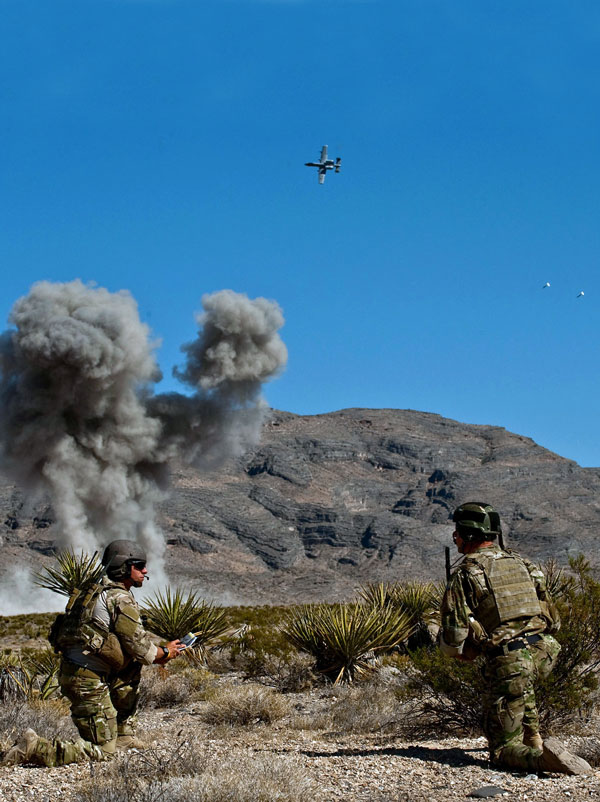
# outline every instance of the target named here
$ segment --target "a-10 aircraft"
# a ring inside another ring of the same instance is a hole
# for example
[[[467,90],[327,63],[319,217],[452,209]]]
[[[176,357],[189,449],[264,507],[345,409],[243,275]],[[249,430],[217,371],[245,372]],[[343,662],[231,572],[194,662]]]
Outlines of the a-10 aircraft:
[[[341,162],[341,158],[338,157],[335,161],[332,159],[328,158],[328,146],[324,145],[321,152],[320,162],[311,162],[305,163],[305,166],[316,167],[318,168],[318,178],[319,184],[323,184],[324,182],[327,170],[335,169],[336,174],[340,172]]]

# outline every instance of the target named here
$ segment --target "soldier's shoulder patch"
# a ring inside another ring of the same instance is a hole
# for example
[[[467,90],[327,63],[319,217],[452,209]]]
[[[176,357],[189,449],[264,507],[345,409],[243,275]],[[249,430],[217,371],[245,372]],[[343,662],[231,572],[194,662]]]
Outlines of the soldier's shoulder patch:
[[[131,598],[126,600],[119,600],[118,605],[119,612],[124,615],[136,621],[140,620],[140,614],[138,609],[136,605],[131,602]]]

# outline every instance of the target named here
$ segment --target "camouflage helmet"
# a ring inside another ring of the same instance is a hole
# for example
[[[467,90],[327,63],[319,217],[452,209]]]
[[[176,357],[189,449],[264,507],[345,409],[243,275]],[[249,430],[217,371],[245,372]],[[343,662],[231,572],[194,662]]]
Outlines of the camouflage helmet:
[[[467,542],[481,540],[493,540],[501,533],[500,516],[490,504],[479,502],[468,502],[459,506],[454,512],[453,520],[456,524],[456,529],[462,540]]]
[[[104,551],[102,559],[102,564],[106,569],[108,575],[113,578],[119,578],[126,577],[129,573],[129,567],[132,562],[139,561],[146,562],[147,558],[144,549],[133,541],[127,540],[115,540],[108,544]]]

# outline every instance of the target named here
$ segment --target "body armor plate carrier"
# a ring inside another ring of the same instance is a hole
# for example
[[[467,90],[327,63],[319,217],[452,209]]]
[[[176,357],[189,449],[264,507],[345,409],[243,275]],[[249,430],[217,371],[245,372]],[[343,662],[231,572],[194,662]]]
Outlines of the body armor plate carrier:
[[[484,595],[474,612],[477,619],[489,636],[498,626],[523,618],[530,618],[541,615],[542,611],[533,581],[525,564],[517,555],[506,552],[499,552],[494,554],[470,555],[465,561],[465,566],[470,574],[477,574],[481,571],[489,593]]]

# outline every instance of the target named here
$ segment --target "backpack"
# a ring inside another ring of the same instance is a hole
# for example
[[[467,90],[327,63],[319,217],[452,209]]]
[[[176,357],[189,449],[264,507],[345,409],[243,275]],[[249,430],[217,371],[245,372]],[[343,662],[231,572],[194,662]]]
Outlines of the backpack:
[[[48,639],[55,652],[63,653],[71,648],[76,647],[96,653],[101,649],[109,633],[93,620],[93,612],[98,598],[106,587],[101,579],[72,592],[63,614],[59,613],[53,623],[49,632]]]

